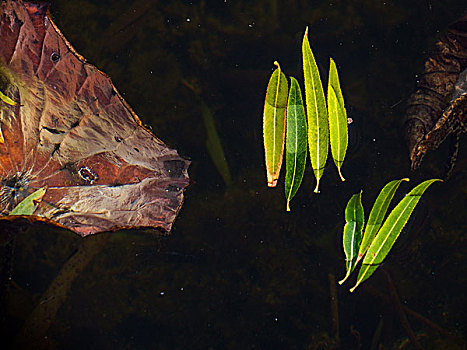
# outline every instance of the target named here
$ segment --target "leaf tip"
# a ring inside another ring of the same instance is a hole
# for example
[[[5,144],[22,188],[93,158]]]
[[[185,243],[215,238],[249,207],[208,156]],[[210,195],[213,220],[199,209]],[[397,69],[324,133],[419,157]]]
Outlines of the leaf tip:
[[[277,179],[271,179],[273,180],[268,180],[268,187],[276,187],[277,183]]]
[[[341,169],[339,166],[338,171],[341,181],[345,181],[345,179],[342,174]]]
[[[289,212],[290,212],[289,200],[287,200],[286,205],[286,211]]]
[[[276,65],[278,69],[281,70],[280,66],[278,62],[279,61],[274,61],[273,65],[274,63],[275,67]]]
[[[351,293],[357,288],[358,284],[356,285],[350,289],[349,290]]]
[[[304,37],[308,37],[308,26],[306,26]]]
[[[339,285],[341,285],[345,282],[348,277],[348,275],[346,275],[342,280],[338,281]]]
[[[320,193],[319,188],[319,180],[317,180],[317,182],[316,186],[314,190],[314,193]]]
[[[13,100],[2,92],[0,90],[0,100],[1,100],[7,104],[11,106],[16,106],[18,103]]]
[[[268,170],[267,173],[267,183],[268,187],[276,187],[279,175],[277,174],[279,173],[273,173]]]

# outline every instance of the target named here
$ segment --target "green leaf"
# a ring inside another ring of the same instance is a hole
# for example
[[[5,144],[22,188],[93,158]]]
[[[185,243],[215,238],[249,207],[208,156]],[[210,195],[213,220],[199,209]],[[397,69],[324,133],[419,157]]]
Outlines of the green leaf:
[[[371,210],[368,221],[366,225],[363,237],[362,243],[360,247],[357,259],[357,263],[361,260],[366,252],[381,226],[386,215],[387,210],[392,199],[395,193],[402,181],[409,181],[408,177],[398,180],[394,180],[385,185],[383,189],[380,192]]]
[[[300,86],[294,77],[290,77],[291,81],[291,85],[289,93],[287,109],[287,121],[286,144],[286,170],[285,183],[286,205],[286,210],[290,211],[289,203],[296,193],[302,181],[305,169],[307,150],[307,129],[305,113]]]
[[[37,190],[31,194],[29,195],[18,204],[9,214],[10,215],[33,215],[34,212],[37,206],[37,202],[40,202],[45,194],[46,190],[46,186]]]
[[[355,268],[358,251],[362,238],[362,232],[364,224],[364,212],[361,200],[362,191],[359,193],[353,195],[349,201],[345,210],[345,217],[346,223],[344,227],[343,238],[343,245],[346,258],[346,276],[338,284],[342,284],[349,276],[354,269]]]
[[[364,281],[369,278],[383,261],[389,252],[412,213],[424,192],[434,182],[443,180],[431,179],[420,184],[410,191],[398,204],[392,211],[380,229],[375,238],[372,242],[363,260],[362,266],[360,269],[355,286],[349,290],[352,292]]]
[[[1,100],[7,104],[13,106],[17,105],[17,103],[11,99],[11,98],[6,95],[1,91],[0,92],[0,100]]]
[[[348,137],[347,116],[342,93],[340,86],[338,74],[335,62],[330,57],[330,65],[328,85],[327,95],[328,111],[329,127],[331,151],[334,162],[338,170],[341,180],[345,182],[345,180],[341,172],[341,167],[343,163],[348,145]]]
[[[285,135],[285,123],[288,88],[287,80],[284,74],[283,74],[277,61],[273,63],[278,67],[273,73],[268,84],[264,108],[263,121],[263,133],[268,187],[276,187],[283,158],[284,143]]]
[[[312,167],[314,171],[317,182],[314,192],[319,193],[319,182],[322,176],[326,162],[328,150],[328,142],[329,134],[327,113],[324,93],[317,65],[309,44],[308,37],[308,28],[306,28],[305,34],[303,39],[302,46],[303,64],[305,88],[306,106],[308,122],[308,142]]]
[[[226,160],[225,155],[220,138],[216,129],[214,118],[209,108],[203,100],[201,100],[201,109],[203,121],[206,129],[207,136],[206,143],[206,147],[209,154],[211,158],[223,180],[227,186],[231,185],[232,180],[228,164]]]

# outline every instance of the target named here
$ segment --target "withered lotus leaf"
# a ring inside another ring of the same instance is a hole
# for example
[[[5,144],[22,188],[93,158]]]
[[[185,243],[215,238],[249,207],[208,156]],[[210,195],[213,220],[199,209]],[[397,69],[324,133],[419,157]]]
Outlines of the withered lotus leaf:
[[[419,77],[416,90],[408,100],[406,127],[406,138],[408,143],[411,166],[413,170],[419,167],[424,156],[427,152],[435,150],[449,135],[453,135],[457,138],[463,133],[467,133],[467,14],[449,27],[445,35],[437,42],[433,51],[425,62],[424,71]]]
[[[0,101],[0,211],[3,219],[9,219],[8,213],[28,195],[45,186],[47,191],[34,212],[34,220],[43,220],[69,229],[83,236],[103,231],[134,227],[159,227],[169,232],[183,201],[183,192],[189,181],[187,173],[189,162],[182,158],[144,127],[139,119],[117,91],[109,77],[90,64],[73,49],[50,18],[47,4],[8,0],[0,2],[0,91],[17,103],[13,105]]]

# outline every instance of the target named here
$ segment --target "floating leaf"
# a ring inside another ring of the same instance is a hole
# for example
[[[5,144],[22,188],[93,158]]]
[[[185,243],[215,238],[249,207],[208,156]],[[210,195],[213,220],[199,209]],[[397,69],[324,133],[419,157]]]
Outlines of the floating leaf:
[[[287,80],[284,74],[283,74],[277,61],[273,63],[278,67],[272,74],[268,84],[264,108],[263,121],[263,133],[266,165],[268,186],[272,188],[276,186],[282,164],[283,156],[285,133],[285,123],[288,88]]]
[[[349,276],[354,269],[356,264],[358,250],[362,239],[362,232],[364,224],[364,212],[361,200],[362,191],[359,193],[353,195],[349,201],[345,210],[345,217],[346,223],[344,227],[343,240],[343,245],[346,258],[346,276],[338,284],[342,284]]]
[[[302,47],[303,62],[305,89],[306,104],[308,123],[308,142],[312,167],[314,171],[317,182],[314,192],[319,193],[319,181],[322,176],[327,157],[328,149],[328,137],[329,132],[326,106],[324,93],[317,65],[309,44],[308,37],[308,29],[307,27],[303,38]]]
[[[1,100],[7,104],[13,106],[15,106],[17,103],[11,99],[11,98],[6,95],[1,91],[0,92],[0,100]]]
[[[373,206],[368,219],[365,229],[362,242],[360,246],[358,255],[357,259],[357,263],[361,260],[363,256],[366,252],[381,226],[386,215],[387,210],[392,199],[395,193],[402,181],[409,181],[408,177],[398,180],[394,180],[385,185],[379,194]]]
[[[0,143],[0,183],[29,193],[39,188],[48,187],[43,199],[38,205],[33,219],[65,227],[82,236],[123,228],[158,227],[169,233],[183,202],[184,190],[189,183],[187,170],[190,163],[156,137],[141,121],[115,87],[108,76],[89,63],[71,46],[50,17],[49,5],[45,2],[9,1],[0,1],[0,88],[19,103],[17,107],[9,108],[0,100],[1,132],[5,143]],[[0,203],[0,220],[22,200],[15,190],[7,190],[3,185]]]
[[[213,116],[208,106],[201,99],[201,112],[207,135],[206,143],[206,147],[209,154],[219,173],[227,186],[231,185],[232,180],[228,164],[226,160],[224,151],[222,145],[221,141],[217,132]]]
[[[334,162],[338,170],[341,180],[345,182],[345,180],[341,172],[341,167],[343,163],[345,156],[348,144],[347,114],[342,93],[340,86],[338,74],[335,62],[330,57],[330,64],[327,96],[328,110],[329,128],[331,151]]]
[[[37,206],[37,202],[41,201],[46,192],[46,187],[44,187],[37,190],[31,194],[29,195],[19,203],[16,207],[12,209],[9,215],[33,215],[34,212]]]
[[[442,180],[437,179],[432,179],[424,182],[415,187],[411,192],[404,197],[392,211],[380,229],[375,238],[372,242],[363,260],[362,266],[360,269],[355,286],[349,290],[352,292],[364,281],[369,278],[383,261],[389,252],[409,218],[424,192],[434,182]]]
[[[295,78],[290,77],[291,83],[288,100],[287,111],[286,153],[286,175],[285,179],[286,207],[287,211],[290,211],[289,203],[296,193],[302,181],[305,169],[307,150],[307,129],[306,120],[301,91],[299,84]]]

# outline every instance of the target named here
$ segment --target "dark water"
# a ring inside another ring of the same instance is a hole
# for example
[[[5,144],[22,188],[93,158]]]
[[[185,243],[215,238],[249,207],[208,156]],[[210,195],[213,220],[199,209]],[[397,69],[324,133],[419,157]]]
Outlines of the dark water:
[[[10,267],[12,279],[3,311],[3,340],[10,345],[16,337],[57,349],[414,349],[408,342],[408,327],[425,349],[464,349],[466,327],[465,206],[467,162],[465,145],[450,181],[430,187],[383,266],[353,294],[348,292],[354,281],[338,287],[331,280],[343,278],[345,265],[341,242],[344,208],[351,195],[363,189],[363,204],[368,212],[380,188],[391,179],[410,176],[411,183],[402,185],[397,200],[423,179],[442,176],[448,151],[446,145],[426,158],[421,170],[411,174],[403,132],[404,105],[415,85],[415,75],[423,71],[423,62],[440,33],[466,10],[465,1],[244,1],[59,1],[53,1],[52,15],[62,32],[81,54],[112,77],[115,84],[144,122],[151,125],[155,134],[192,161],[190,175],[193,182],[186,191],[186,200],[170,236],[161,237],[158,232],[130,230],[83,239],[65,230],[38,224],[18,230]],[[275,60],[279,60],[284,71],[302,81],[300,60],[302,34],[308,24],[312,48],[325,77],[330,55],[338,63],[344,95],[352,118],[350,151],[342,169],[347,181],[341,184],[333,163],[326,168],[319,195],[313,194],[314,178],[308,168],[302,186],[292,204],[292,211],[286,214],[282,175],[277,189],[266,188],[262,139],[262,112],[265,88]],[[233,182],[227,187],[208,153],[200,99],[213,115]],[[63,269],[74,258],[81,269],[77,277]],[[413,314],[417,313],[447,331],[443,334]],[[64,287],[45,294],[48,287]],[[51,305],[38,313],[37,305]]]

